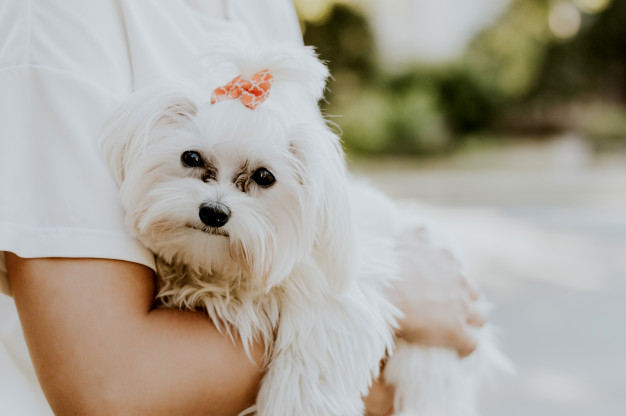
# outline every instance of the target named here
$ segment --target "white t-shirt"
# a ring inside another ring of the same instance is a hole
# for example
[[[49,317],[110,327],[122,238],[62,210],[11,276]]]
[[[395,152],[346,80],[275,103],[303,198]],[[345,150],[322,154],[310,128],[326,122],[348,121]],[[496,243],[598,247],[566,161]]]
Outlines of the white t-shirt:
[[[126,233],[117,188],[99,151],[99,135],[104,122],[114,107],[138,86],[161,76],[196,77],[202,69],[197,59],[206,39],[215,34],[249,37],[258,42],[281,40],[302,41],[299,26],[291,0],[1,0],[0,5],[0,292],[9,293],[3,251],[11,251],[23,257],[85,257],[127,260],[154,267],[153,255]],[[28,355],[13,300],[0,293],[0,415],[52,415],[39,386]]]
[[[103,123],[113,108],[137,86],[159,77],[176,75],[196,79],[202,70],[198,57],[211,34],[229,34],[253,38],[257,42],[280,40],[302,41],[298,23],[291,0],[4,0],[0,8],[0,292],[9,293],[3,251],[11,251],[23,257],[85,257],[127,260],[154,267],[153,255],[126,233],[117,189],[99,151],[98,139]]]

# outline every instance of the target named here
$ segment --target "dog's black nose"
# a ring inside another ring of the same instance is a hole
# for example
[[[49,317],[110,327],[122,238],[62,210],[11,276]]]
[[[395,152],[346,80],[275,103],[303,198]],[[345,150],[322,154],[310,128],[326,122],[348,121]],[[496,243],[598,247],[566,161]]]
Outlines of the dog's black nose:
[[[230,209],[224,205],[216,202],[212,202],[208,203],[204,203],[200,206],[199,211],[199,216],[202,222],[208,226],[217,227],[221,227],[225,225],[228,221],[230,217],[231,213]]]

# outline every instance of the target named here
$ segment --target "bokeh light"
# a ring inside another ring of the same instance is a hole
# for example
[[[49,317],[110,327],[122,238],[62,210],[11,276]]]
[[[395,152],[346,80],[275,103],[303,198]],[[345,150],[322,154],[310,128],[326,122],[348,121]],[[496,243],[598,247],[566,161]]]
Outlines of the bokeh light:
[[[549,26],[554,36],[560,39],[569,39],[575,36],[579,32],[581,25],[581,16],[578,8],[572,3],[564,1],[553,4],[549,14]]]

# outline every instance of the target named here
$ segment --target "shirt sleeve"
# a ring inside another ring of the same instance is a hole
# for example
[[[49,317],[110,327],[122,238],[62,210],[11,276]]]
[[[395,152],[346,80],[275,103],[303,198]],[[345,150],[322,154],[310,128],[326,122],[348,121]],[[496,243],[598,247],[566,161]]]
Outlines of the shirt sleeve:
[[[4,68],[0,73],[0,179],[0,250],[13,252],[23,257],[74,257],[109,258],[135,262],[154,268],[154,256],[125,231],[123,216],[117,188],[99,150],[99,135],[107,116],[118,101],[115,95],[97,84],[69,72],[46,67],[26,65]],[[5,282],[0,287],[6,291],[7,286]]]

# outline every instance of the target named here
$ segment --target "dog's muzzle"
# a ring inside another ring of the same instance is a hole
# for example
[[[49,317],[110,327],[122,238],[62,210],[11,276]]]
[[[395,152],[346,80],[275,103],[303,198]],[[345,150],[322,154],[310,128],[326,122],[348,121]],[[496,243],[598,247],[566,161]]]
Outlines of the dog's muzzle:
[[[230,217],[231,213],[230,209],[226,206],[220,203],[216,202],[208,202],[201,205],[199,209],[199,216],[201,221],[205,224],[209,226],[218,228],[224,226],[228,221]]]

